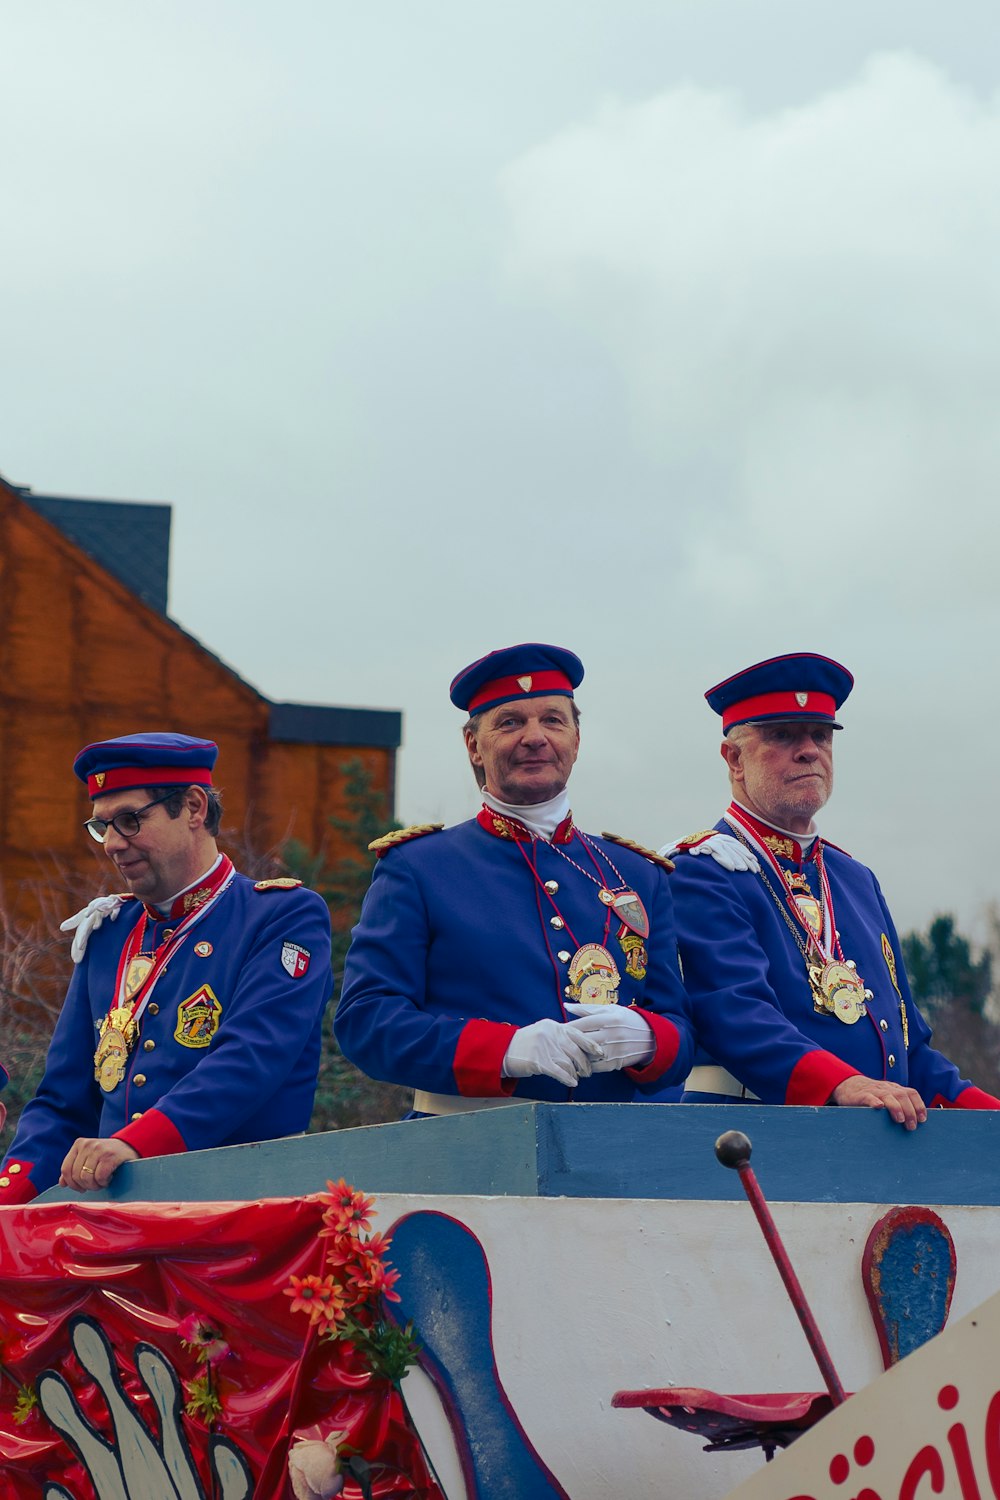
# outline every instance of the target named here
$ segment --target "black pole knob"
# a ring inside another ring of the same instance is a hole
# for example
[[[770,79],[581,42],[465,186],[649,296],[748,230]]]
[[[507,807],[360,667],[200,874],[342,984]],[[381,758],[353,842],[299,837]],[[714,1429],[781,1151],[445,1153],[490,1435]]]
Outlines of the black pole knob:
[[[730,1169],[738,1169],[749,1164],[752,1152],[752,1143],[746,1135],[738,1131],[727,1131],[716,1140],[715,1153],[719,1162]]]

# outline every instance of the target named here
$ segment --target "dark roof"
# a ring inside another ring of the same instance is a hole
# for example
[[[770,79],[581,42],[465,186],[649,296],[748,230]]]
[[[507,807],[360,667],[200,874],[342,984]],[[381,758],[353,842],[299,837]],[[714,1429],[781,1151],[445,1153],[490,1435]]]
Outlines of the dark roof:
[[[402,738],[402,714],[396,711],[287,703],[271,703],[269,725],[269,739],[283,742],[388,748],[394,749],[400,746]]]
[[[36,494],[29,487],[11,485],[22,499],[146,603],[164,615],[167,611],[171,509],[169,504],[80,499]]]

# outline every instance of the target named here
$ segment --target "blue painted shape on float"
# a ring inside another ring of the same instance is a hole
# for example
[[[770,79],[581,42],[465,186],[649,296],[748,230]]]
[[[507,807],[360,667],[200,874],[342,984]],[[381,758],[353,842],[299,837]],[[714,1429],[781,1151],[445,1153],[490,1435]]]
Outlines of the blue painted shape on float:
[[[887,1368],[927,1342],[946,1326],[955,1281],[956,1259],[953,1241],[946,1225],[929,1208],[910,1206],[892,1209],[871,1231],[863,1257],[863,1278],[884,1361]]]
[[[492,1344],[492,1287],[486,1255],[476,1235],[452,1217],[432,1210],[406,1214],[391,1228],[391,1261],[401,1276],[396,1288],[401,1301],[387,1310],[401,1326],[412,1320],[422,1349],[419,1361],[440,1393],[459,1452],[469,1500],[568,1500],[568,1496],[537,1454],[513,1410],[499,1377]]]

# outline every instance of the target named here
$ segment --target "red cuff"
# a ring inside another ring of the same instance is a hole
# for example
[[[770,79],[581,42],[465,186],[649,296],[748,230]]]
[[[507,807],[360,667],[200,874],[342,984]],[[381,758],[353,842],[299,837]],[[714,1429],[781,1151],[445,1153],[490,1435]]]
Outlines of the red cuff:
[[[785,1105],[823,1105],[828,1101],[834,1089],[848,1078],[859,1074],[859,1070],[826,1051],[817,1049],[807,1053],[798,1061],[792,1071],[786,1087]]]
[[[114,1134],[113,1138],[121,1140],[130,1146],[143,1158],[175,1154],[187,1151],[186,1143],[178,1130],[165,1114],[154,1108],[149,1110]]]
[[[646,1065],[624,1069],[625,1074],[637,1083],[649,1083],[658,1081],[670,1068],[678,1055],[680,1038],[676,1025],[665,1016],[637,1007],[630,1007],[636,1010],[651,1027],[655,1045],[653,1057]]]
[[[949,1100],[941,1095],[937,1095],[932,1102],[932,1107],[972,1109],[1000,1109],[1000,1099],[974,1086],[970,1086],[960,1092],[954,1100]]]
[[[34,1163],[14,1159],[5,1163],[3,1171],[0,1175],[0,1206],[22,1204],[29,1202],[38,1196],[38,1190],[32,1182],[29,1174]]]
[[[453,1073],[459,1095],[467,1097],[495,1097],[512,1094],[518,1080],[502,1078],[502,1062],[518,1027],[509,1024],[477,1019],[466,1023],[460,1035],[453,1061]]]

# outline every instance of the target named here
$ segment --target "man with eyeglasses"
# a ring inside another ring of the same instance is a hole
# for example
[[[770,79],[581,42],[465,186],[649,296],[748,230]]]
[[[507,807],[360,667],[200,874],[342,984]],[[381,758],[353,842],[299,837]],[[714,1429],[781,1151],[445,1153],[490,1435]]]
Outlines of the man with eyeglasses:
[[[105,1188],[122,1161],[291,1135],[307,1129],[316,1087],[324,1012],[332,990],[329,913],[321,898],[292,879],[250,881],[217,847],[222,808],[211,776],[218,752],[215,743],[178,734],[128,735],[85,747],[73,762],[94,803],[85,827],[106,853],[127,887],[125,893],[98,898],[63,927],[74,930],[72,979],[52,1039],[41,1084],[22,1114],[12,1146],[0,1170],[0,1205],[25,1202],[57,1183],[82,1191]]]

